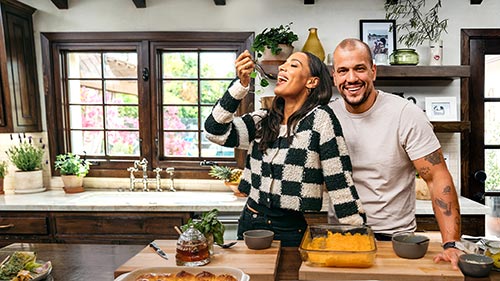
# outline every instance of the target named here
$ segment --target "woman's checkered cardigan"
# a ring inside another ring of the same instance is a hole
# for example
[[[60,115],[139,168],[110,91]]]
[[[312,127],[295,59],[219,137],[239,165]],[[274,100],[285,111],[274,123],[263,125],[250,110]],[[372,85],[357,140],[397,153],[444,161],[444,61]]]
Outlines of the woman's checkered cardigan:
[[[240,191],[249,195],[249,199],[269,208],[279,208],[300,211],[312,210],[319,211],[322,207],[323,186],[326,185],[333,206],[340,223],[355,224],[359,225],[364,223],[365,217],[357,192],[353,184],[352,169],[347,147],[342,134],[341,125],[331,109],[326,106],[317,107],[309,114],[300,120],[294,131],[291,143],[282,137],[263,153],[257,149],[259,139],[255,139],[256,131],[262,118],[266,116],[267,111],[261,110],[239,117],[233,116],[241,100],[249,91],[236,80],[216,104],[205,123],[207,138],[213,142],[228,147],[235,147],[248,150],[245,168],[239,187]]]

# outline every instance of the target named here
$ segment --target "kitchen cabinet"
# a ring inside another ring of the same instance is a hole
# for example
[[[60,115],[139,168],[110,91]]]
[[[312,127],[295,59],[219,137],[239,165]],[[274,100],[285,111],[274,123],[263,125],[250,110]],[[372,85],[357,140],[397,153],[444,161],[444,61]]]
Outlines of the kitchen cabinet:
[[[35,53],[34,37],[32,15],[36,10],[29,6],[14,0],[0,0],[0,115],[0,133],[19,132],[30,132],[41,131],[40,102]]]
[[[146,244],[155,239],[177,239],[178,235],[173,226],[183,226],[193,214],[189,212],[73,212],[15,212],[0,212],[0,246],[16,242],[79,243],[108,244]]]

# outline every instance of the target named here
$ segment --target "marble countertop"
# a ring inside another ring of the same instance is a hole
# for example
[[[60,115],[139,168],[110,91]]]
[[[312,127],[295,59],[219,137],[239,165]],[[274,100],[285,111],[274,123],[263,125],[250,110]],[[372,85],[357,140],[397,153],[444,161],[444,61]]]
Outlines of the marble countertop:
[[[195,212],[203,212],[216,208],[221,212],[240,212],[245,204],[246,198],[234,196],[232,192],[199,191],[151,192],[87,191],[75,194],[67,194],[61,190],[49,190],[44,192],[28,194],[15,194],[7,191],[5,195],[0,195],[0,211],[92,211],[103,212],[107,211],[166,212],[186,211]],[[489,207],[460,196],[461,215],[482,215],[488,213]],[[431,201],[417,200],[416,205],[416,215],[433,215]],[[322,210],[326,211],[327,202],[325,199]]]

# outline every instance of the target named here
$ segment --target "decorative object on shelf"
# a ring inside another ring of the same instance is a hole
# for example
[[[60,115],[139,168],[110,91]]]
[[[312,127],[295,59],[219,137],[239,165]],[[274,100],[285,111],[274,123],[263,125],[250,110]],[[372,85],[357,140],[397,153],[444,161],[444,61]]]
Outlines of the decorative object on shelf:
[[[317,31],[317,28],[313,27],[312,27],[308,29],[309,33],[308,37],[302,49],[303,52],[308,52],[313,54],[318,57],[321,61],[325,61],[325,52],[323,47],[319,39]]]
[[[390,55],[389,60],[390,64],[393,65],[417,65],[419,62],[419,56],[415,49],[411,49],[407,48],[408,49],[397,49]]]
[[[213,209],[210,211],[202,214],[201,219],[192,219],[191,217],[185,225],[181,226],[181,230],[184,232],[191,227],[193,227],[199,231],[207,238],[209,249],[210,255],[214,255],[214,242],[221,245],[224,244],[224,236],[225,228],[223,224],[218,220],[218,209]]]
[[[43,172],[42,168],[45,146],[43,143],[41,137],[37,145],[31,136],[26,137],[25,134],[19,134],[19,144],[11,146],[6,152],[10,161],[17,167],[18,171],[15,172],[14,177],[14,193],[32,193],[45,191],[43,184]],[[11,140],[13,140],[13,136],[11,134]]]
[[[442,40],[438,40],[436,41],[430,41],[430,61],[429,65],[435,65],[439,66],[442,65],[443,47]]]
[[[426,113],[430,121],[457,121],[457,102],[456,97],[425,97],[425,103]]]
[[[387,65],[388,61],[389,55],[392,54],[396,47],[396,37],[395,20],[360,20],[360,39],[367,44],[371,49],[375,64],[380,65]]]
[[[8,173],[8,163],[4,161],[0,161],[0,195],[3,194],[4,194],[4,179],[5,177]]]
[[[261,60],[279,60],[283,61],[287,59],[289,55],[293,52],[293,42],[297,41],[298,37],[291,29],[292,22],[284,26],[282,24],[278,27],[269,28],[265,28],[261,33],[256,36],[252,45],[252,50],[257,53],[257,58]],[[263,57],[264,53],[266,55]]]
[[[90,169],[90,163],[78,155],[68,152],[68,153],[57,155],[56,159],[54,164],[55,170],[60,170],[62,180],[64,184],[63,190],[67,193],[78,193],[84,191],[83,183],[83,179],[88,173]]]
[[[441,0],[435,0],[435,5],[427,11],[424,11],[426,0],[401,0],[397,1],[387,1],[384,5],[387,19],[402,21],[396,25],[396,30],[401,33],[398,42],[402,43],[408,47],[416,47],[423,44],[425,41],[434,42],[441,40],[441,34],[447,30],[448,19],[440,20],[439,17],[439,8],[441,8]],[[431,64],[433,58],[431,55],[429,59],[425,59],[429,64],[434,65],[438,63],[442,64],[442,54],[441,52],[439,61],[433,62],[435,64]]]
[[[213,177],[224,181],[224,184],[232,190],[236,196],[245,196],[239,192],[238,188],[241,178],[242,174],[242,170],[238,168],[233,168],[225,166],[213,165],[210,170],[209,175]]]

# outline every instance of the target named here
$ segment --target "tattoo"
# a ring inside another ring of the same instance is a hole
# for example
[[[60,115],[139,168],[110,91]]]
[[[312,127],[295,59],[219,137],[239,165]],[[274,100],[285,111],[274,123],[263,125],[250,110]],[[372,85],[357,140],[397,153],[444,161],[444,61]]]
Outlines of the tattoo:
[[[451,191],[451,187],[450,186],[446,186],[443,190],[443,194],[449,194]]]
[[[428,167],[422,167],[422,168],[418,170],[419,175],[424,178],[429,174],[430,170],[430,168]]]
[[[451,211],[451,202],[449,203],[447,203],[442,200],[438,198],[438,199],[435,200],[436,204],[440,209],[444,209],[444,215],[449,216],[451,216],[452,212]]]
[[[426,160],[433,165],[437,165],[437,164],[441,163],[441,159],[440,155],[438,151],[436,151],[424,157],[425,161]]]

